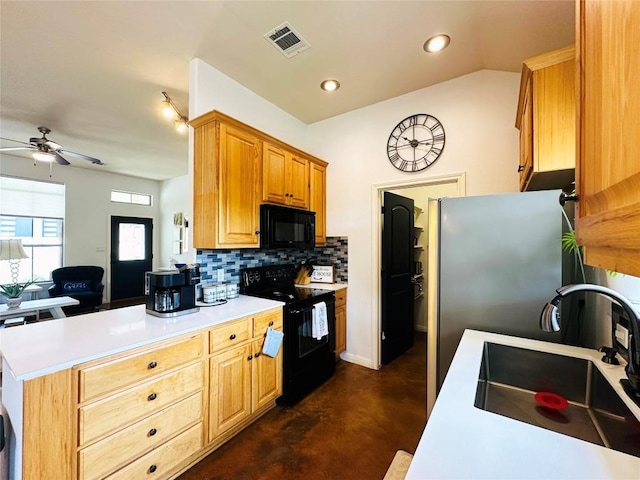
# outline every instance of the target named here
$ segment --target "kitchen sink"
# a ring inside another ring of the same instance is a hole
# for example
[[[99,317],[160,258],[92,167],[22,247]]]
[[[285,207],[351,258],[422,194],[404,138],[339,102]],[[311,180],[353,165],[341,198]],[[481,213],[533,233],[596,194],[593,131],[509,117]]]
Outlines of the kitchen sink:
[[[593,363],[589,360],[485,342],[474,407],[622,452],[640,458],[640,423]],[[542,406],[533,398],[537,392],[549,392],[559,395],[568,401],[568,406],[560,410]]]

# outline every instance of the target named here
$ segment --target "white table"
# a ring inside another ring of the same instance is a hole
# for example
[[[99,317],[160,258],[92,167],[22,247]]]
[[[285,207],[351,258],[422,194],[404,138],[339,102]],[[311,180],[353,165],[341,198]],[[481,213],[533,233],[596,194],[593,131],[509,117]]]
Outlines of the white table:
[[[78,305],[79,301],[73,298],[66,296],[62,297],[56,297],[27,301],[23,301],[18,307],[9,309],[6,304],[0,305],[0,324],[4,324],[5,319],[35,314],[39,321],[39,312],[43,310],[48,310],[54,319],[67,317],[61,307]]]
[[[29,293],[31,296],[31,300],[37,299],[37,294],[43,290],[44,289],[40,286],[36,284],[30,284],[25,288],[23,292],[25,293]]]

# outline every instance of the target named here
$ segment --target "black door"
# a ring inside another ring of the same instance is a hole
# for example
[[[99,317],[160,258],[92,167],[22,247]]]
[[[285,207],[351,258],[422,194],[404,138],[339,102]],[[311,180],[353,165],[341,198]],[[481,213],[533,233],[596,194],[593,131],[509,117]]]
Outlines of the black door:
[[[381,360],[382,364],[387,364],[410,348],[413,344],[413,334],[414,290],[412,282],[413,266],[413,234],[414,218],[413,214],[414,200],[384,191],[382,246],[382,325]]]
[[[140,297],[144,297],[144,284],[145,272],[152,270],[152,238],[153,224],[152,219],[144,218],[111,216],[111,266],[110,270],[111,286],[111,301]]]

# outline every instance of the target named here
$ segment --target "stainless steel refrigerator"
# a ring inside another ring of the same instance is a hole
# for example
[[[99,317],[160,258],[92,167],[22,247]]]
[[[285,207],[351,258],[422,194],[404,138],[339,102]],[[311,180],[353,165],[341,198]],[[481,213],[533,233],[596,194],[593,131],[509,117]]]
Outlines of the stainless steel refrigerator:
[[[560,190],[430,200],[429,205],[429,243],[427,279],[428,322],[427,397],[429,414],[464,330],[473,329],[556,342],[561,341],[561,334],[544,333],[539,327],[539,316],[544,304],[555,296],[555,290],[563,285],[562,267],[563,257],[561,239],[563,228],[562,208],[558,202]]]

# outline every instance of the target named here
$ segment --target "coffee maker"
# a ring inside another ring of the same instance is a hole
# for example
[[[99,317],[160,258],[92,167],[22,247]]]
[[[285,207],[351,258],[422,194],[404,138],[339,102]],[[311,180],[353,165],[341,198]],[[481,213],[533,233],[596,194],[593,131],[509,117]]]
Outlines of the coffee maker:
[[[196,286],[201,280],[200,276],[199,265],[183,266],[179,270],[146,272],[145,279],[146,313],[160,317],[174,317],[196,312],[200,309],[196,305]]]

